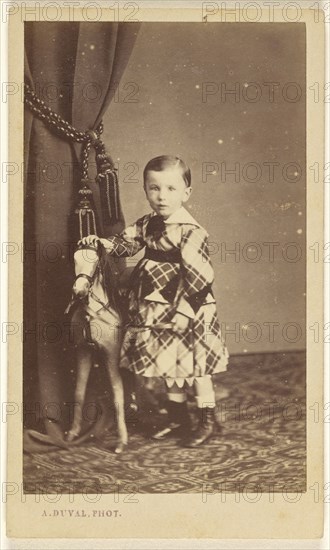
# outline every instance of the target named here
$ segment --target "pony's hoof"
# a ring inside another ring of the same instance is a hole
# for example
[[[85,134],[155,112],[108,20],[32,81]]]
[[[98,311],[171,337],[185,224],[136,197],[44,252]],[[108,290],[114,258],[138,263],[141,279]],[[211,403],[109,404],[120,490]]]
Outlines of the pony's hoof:
[[[116,453],[114,454],[119,454],[123,453],[126,449],[127,447],[127,443],[118,443],[116,447],[114,452]]]

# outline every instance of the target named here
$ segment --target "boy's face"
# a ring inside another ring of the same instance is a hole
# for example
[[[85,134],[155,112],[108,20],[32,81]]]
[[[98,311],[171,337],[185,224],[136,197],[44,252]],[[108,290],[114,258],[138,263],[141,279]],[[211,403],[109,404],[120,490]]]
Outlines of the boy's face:
[[[168,168],[162,171],[151,171],[147,172],[144,186],[147,199],[152,209],[158,214],[166,219],[177,210],[189,199],[191,192],[191,187],[187,187],[179,168],[173,167],[175,168]]]

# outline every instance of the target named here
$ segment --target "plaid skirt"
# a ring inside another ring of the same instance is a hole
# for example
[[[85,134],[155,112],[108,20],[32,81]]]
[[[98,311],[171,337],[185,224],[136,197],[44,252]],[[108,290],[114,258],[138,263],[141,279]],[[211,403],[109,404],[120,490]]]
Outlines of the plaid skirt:
[[[131,294],[129,300],[129,319],[122,346],[120,366],[147,377],[182,378],[198,377],[227,370],[228,353],[221,336],[220,325],[217,317],[216,306],[213,302],[201,306],[193,319],[189,319],[189,324],[186,330],[178,332],[170,325],[175,322],[176,310],[175,306],[169,303],[162,303],[145,300],[138,300]]]

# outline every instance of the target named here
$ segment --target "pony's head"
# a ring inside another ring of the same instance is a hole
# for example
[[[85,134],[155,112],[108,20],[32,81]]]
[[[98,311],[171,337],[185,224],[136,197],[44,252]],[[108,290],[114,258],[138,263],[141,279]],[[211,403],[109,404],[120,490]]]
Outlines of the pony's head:
[[[82,299],[88,296],[97,268],[99,261],[98,248],[89,245],[80,247],[74,254],[75,272],[76,278],[73,287],[73,293],[75,297]]]

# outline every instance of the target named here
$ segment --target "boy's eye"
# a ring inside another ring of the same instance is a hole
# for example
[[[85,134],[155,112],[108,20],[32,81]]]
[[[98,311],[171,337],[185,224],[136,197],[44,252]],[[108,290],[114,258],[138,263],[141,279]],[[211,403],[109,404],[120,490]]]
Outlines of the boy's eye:
[[[169,187],[169,191],[175,191],[175,188],[171,186]]]

